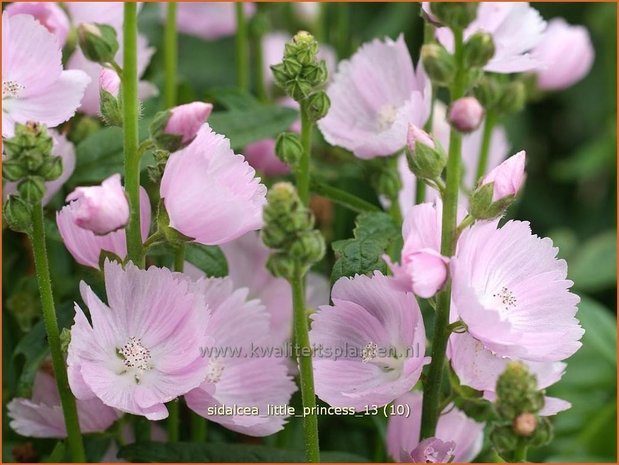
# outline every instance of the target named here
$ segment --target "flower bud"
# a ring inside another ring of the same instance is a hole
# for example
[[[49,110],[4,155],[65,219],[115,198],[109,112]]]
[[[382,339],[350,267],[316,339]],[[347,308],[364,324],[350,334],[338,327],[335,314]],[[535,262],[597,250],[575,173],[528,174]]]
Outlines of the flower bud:
[[[316,121],[323,118],[327,114],[330,107],[330,100],[326,92],[321,90],[313,94],[308,98],[306,111],[308,112],[308,115],[312,121]]]
[[[314,37],[308,31],[299,31],[293,38],[294,47],[288,47],[286,51],[294,55],[298,61],[304,65],[312,64],[315,61],[318,50],[318,44]]]
[[[300,78],[296,78],[286,82],[284,89],[286,93],[298,102],[303,101],[310,94],[313,89],[312,85],[304,79]]]
[[[496,409],[499,416],[506,420],[513,421],[520,415],[525,412],[534,414],[540,411],[544,405],[544,396],[542,391],[538,391],[536,376],[529,371],[526,365],[520,362],[513,361],[508,363],[505,370],[498,379],[496,387],[497,398],[496,403]]]
[[[120,88],[121,82],[117,73],[111,69],[102,68],[99,76],[100,96],[100,112],[103,118],[108,125],[113,126],[122,127],[123,115],[120,94]]]
[[[450,463],[454,458],[456,445],[454,441],[447,441],[445,442],[435,437],[431,437],[423,440],[413,449],[408,458],[403,457],[403,462],[422,463]]]
[[[406,154],[409,167],[414,174],[420,178],[435,179],[440,176],[446,164],[446,157],[442,149],[436,147],[434,142],[430,136],[423,130],[411,124],[408,129]]]
[[[300,74],[304,67],[299,61],[292,57],[284,58],[282,63],[283,69],[287,76],[292,76],[292,77],[296,76]]]
[[[87,59],[97,63],[110,63],[114,61],[116,53],[118,52],[119,46],[115,29],[109,25],[94,23],[81,23],[78,28],[78,36],[80,48]]]
[[[441,45],[432,43],[430,44],[423,44],[421,51],[421,57],[424,69],[429,78],[437,85],[441,85],[446,86],[450,84],[455,72],[454,58]]]
[[[443,24],[453,29],[455,28],[464,29],[475,19],[477,12],[478,4],[466,2],[432,2],[430,7],[433,15]]]
[[[4,205],[3,210],[4,223],[11,229],[18,232],[27,232],[30,228],[32,219],[31,212],[31,206],[19,196],[14,195],[10,195]]]
[[[181,105],[157,114],[151,123],[150,130],[151,137],[160,148],[170,152],[174,152],[186,146],[193,141],[202,125],[211,113],[213,105],[201,102],[192,102],[192,103]]]
[[[523,108],[526,101],[526,88],[524,83],[520,81],[512,81],[505,86],[501,96],[497,103],[497,111],[504,114],[515,113],[519,111]]]
[[[484,116],[484,109],[481,105],[478,100],[473,97],[464,97],[455,101],[450,105],[448,113],[448,121],[451,126],[461,132],[466,133],[472,132],[478,128],[482,121]]]
[[[285,87],[287,82],[295,76],[289,74],[286,70],[284,63],[283,62],[270,66],[274,79],[280,87]]]
[[[23,200],[31,205],[41,202],[45,193],[45,188],[44,179],[39,176],[30,176],[20,181],[17,187],[19,194]]]
[[[477,86],[473,89],[473,93],[485,109],[493,109],[501,97],[502,92],[500,83],[498,82],[496,78],[485,74],[479,81]]]
[[[12,159],[7,159],[2,162],[2,169],[3,177],[5,180],[13,182],[18,181],[23,178],[28,174],[28,170],[26,168],[23,163],[18,160]]]
[[[129,205],[121,183],[119,174],[115,174],[102,182],[101,186],[79,187],[66,197],[76,225],[84,229],[88,229],[98,235],[104,235],[126,226],[129,220]]]
[[[325,242],[321,233],[317,230],[308,230],[300,233],[293,242],[289,250],[289,256],[308,266],[319,261],[324,257],[325,251]]]
[[[516,435],[520,436],[525,437],[531,436],[535,431],[537,426],[537,419],[535,415],[531,413],[526,412],[519,415],[514,419],[513,424],[513,429]]]
[[[479,31],[472,35],[465,43],[463,52],[464,56],[464,62],[467,67],[472,67],[483,68],[495,54],[495,49],[494,42],[491,35],[487,32]]]
[[[266,266],[270,273],[274,276],[283,278],[289,280],[293,278],[295,271],[295,260],[290,257],[284,252],[277,252],[270,255],[267,261]]]
[[[58,179],[62,175],[63,171],[63,166],[62,157],[58,156],[53,156],[46,159],[38,170],[37,174],[43,177],[45,181],[52,181]]]
[[[295,133],[285,132],[279,134],[276,140],[275,151],[278,158],[284,163],[294,168],[302,156],[303,152],[303,148],[299,136]]]

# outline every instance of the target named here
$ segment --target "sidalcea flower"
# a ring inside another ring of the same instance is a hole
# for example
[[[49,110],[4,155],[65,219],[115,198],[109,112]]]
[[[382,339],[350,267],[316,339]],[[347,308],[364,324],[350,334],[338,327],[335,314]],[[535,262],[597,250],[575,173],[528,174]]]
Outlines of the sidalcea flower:
[[[64,71],[62,67],[62,54],[57,38],[32,16],[21,14],[13,16],[3,12],[2,43],[3,58],[2,73],[3,86],[2,105],[2,137],[10,137],[14,135],[15,123],[38,122],[49,127],[55,127],[73,116],[84,94],[85,89],[90,80],[84,72],[74,70]]]
[[[207,335],[202,342],[202,355],[207,363],[206,378],[202,384],[185,395],[188,407],[197,413],[232,430],[254,436],[266,436],[283,429],[286,417],[270,414],[267,406],[287,404],[296,387],[287,371],[286,357],[277,357],[273,350],[282,349],[274,344],[270,332],[269,316],[264,307],[258,300],[247,301],[247,289],[234,290],[234,284],[230,278],[207,280],[203,296],[212,315],[206,327]],[[257,408],[252,415],[224,411],[233,406],[237,408]]]
[[[152,267],[146,270],[140,270],[130,262],[124,267],[108,260],[104,265],[107,305],[102,302],[85,283],[81,283],[81,293],[92,320],[90,324],[79,304],[75,306],[76,315],[71,331],[71,340],[68,350],[68,372],[71,388],[76,398],[84,400],[97,398],[107,405],[128,413],[144,416],[151,420],[161,420],[169,415],[165,404],[199,386],[206,376],[207,362],[200,349],[204,343],[209,316],[203,293],[204,281],[195,283],[188,278],[164,268]]]
[[[524,151],[520,151],[490,171],[481,181],[481,186],[493,183],[493,190],[492,201],[495,202],[504,198],[516,196],[520,190],[525,180],[525,167],[526,155]]]
[[[537,86],[543,90],[559,90],[569,87],[579,81],[588,74],[593,63],[595,54],[589,33],[585,27],[569,25],[563,18],[556,18],[550,21],[540,44],[531,52],[543,65],[534,71],[537,76]]]
[[[464,37],[465,41],[477,32],[485,32],[491,34],[495,47],[495,54],[484,67],[485,71],[500,73],[514,73],[535,70],[542,64],[531,52],[542,40],[546,24],[538,12],[526,2],[507,3],[503,2],[480,2],[477,12],[477,17],[464,31]],[[444,27],[436,29],[436,39],[452,53],[454,49],[454,38],[451,29]]]
[[[181,105],[160,113],[156,116],[150,128],[151,136],[162,149],[173,152],[185,146],[195,139],[199,130],[210,114],[213,108],[212,104],[197,101],[190,103]]]
[[[234,283],[235,288],[245,288],[249,291],[248,298],[261,300],[270,315],[270,333],[275,345],[288,341],[292,333],[292,291],[289,283],[285,279],[274,277],[266,268],[266,264],[271,251],[262,242],[258,233],[251,231],[241,237],[225,244],[221,247],[228,264],[228,276]],[[309,308],[316,309],[321,305],[325,305],[329,303],[330,286],[328,280],[321,275],[310,271],[307,276],[306,291],[306,303]],[[185,272],[195,278],[203,277],[203,273],[193,265],[185,263]]]
[[[266,202],[266,188],[255,175],[255,170],[249,166],[242,155],[235,154],[230,147],[230,142],[224,136],[217,134],[205,123],[192,143],[183,149],[171,155],[166,165],[161,184],[160,193],[170,220],[170,226],[186,236],[206,245],[219,245],[235,239],[250,231],[259,229],[262,224],[262,209]]]
[[[217,39],[233,35],[236,30],[236,25],[235,6],[234,2],[179,2],[177,9],[177,25],[180,32],[198,37],[207,40]],[[244,13],[247,18],[252,17],[256,9],[255,4],[247,2],[243,4]]]
[[[405,393],[394,402],[394,406],[407,406],[407,410],[410,409],[410,415],[394,415],[389,418],[387,433],[387,449],[389,454],[394,460],[404,462],[419,462],[411,459],[412,453],[428,453],[428,459],[433,458],[427,447],[433,445],[420,440],[422,403],[422,393],[414,391]],[[482,448],[484,424],[468,418],[462,411],[449,404],[440,416],[437,424],[435,438],[445,443],[454,442],[453,454],[453,462],[470,462],[478,455]],[[435,460],[436,463],[447,462],[447,460]],[[442,446],[437,452],[444,451]],[[419,445],[426,446],[418,449]],[[423,459],[418,463],[424,463]]]
[[[377,272],[372,277],[358,276],[351,278],[342,278],[335,283],[332,292],[333,305],[322,306],[318,312],[312,315],[313,323],[309,338],[316,349],[314,356],[314,372],[316,392],[321,399],[333,406],[352,407],[360,411],[367,405],[384,405],[410,390],[419,379],[423,366],[430,361],[425,355],[425,331],[420,310],[412,294],[400,290],[391,279]]]
[[[70,27],[69,20],[65,12],[57,3],[51,2],[16,2],[8,5],[5,9],[6,14],[10,16],[21,14],[31,15],[50,32],[56,36],[60,46],[64,46]]]
[[[93,231],[80,227],[76,222],[75,212],[69,204],[56,213],[56,220],[59,232],[66,247],[76,261],[82,265],[99,269],[101,252],[105,251],[113,253],[123,260],[127,254],[125,229],[119,229],[104,235],[96,235]],[[143,242],[148,236],[151,218],[151,208],[147,193],[144,189],[140,187],[140,201],[141,233]]]
[[[464,97],[455,101],[450,105],[448,115],[448,120],[451,126],[461,132],[468,133],[477,129],[480,125],[484,116],[484,109],[476,98],[472,97]]]
[[[99,78],[99,88],[109,93],[114,97],[118,97],[120,89],[121,83],[120,78],[116,72],[107,68],[101,68]]]
[[[364,45],[348,60],[340,62],[338,71],[328,89],[328,95],[331,100],[331,107],[328,115],[319,121],[318,126],[329,144],[340,146],[353,152],[357,157],[365,159],[390,155],[406,146],[407,129],[410,122],[421,128],[430,114],[431,84],[420,65],[416,71],[402,35],[395,41],[388,39],[381,41],[377,39]]]
[[[84,55],[80,48],[77,48],[68,60],[67,65],[68,69],[77,69],[82,70],[90,76],[91,81],[86,90],[80,106],[78,110],[81,112],[91,116],[98,116],[100,112],[99,77],[103,68],[101,65],[88,60]],[[137,44],[137,60],[138,76],[141,77],[144,73],[149,64],[155,49],[149,46],[146,38],[142,35],[138,35]],[[159,90],[150,82],[140,80],[138,84],[138,97],[143,100],[157,95]],[[115,59],[117,63],[122,63],[122,38],[119,33],[118,41],[120,45],[120,49],[116,55]],[[122,2],[121,5],[121,14],[122,12]]]
[[[115,174],[103,181],[100,186],[80,187],[76,188],[66,199],[76,226],[92,231],[97,235],[104,235],[125,227],[129,219],[129,206],[127,198],[121,183],[121,178],[119,174]]]
[[[11,420],[9,426],[21,436],[47,438],[66,438],[67,434],[63,412],[56,382],[53,376],[44,370],[39,370],[35,376],[31,398],[15,398],[7,404],[7,414]],[[78,400],[76,404],[79,420],[80,429],[82,433],[90,433],[103,431],[110,427],[119,417],[119,412],[105,405],[97,398],[87,400]]]
[[[56,180],[45,182],[45,194],[42,200],[43,205],[46,205],[50,200],[62,187],[72,174],[75,168],[76,157],[74,145],[63,135],[54,130],[48,130],[48,134],[53,138],[53,144],[52,155],[59,156],[62,160],[62,175]],[[11,194],[17,192],[17,183],[13,182],[5,182],[3,190],[3,195],[5,199]]]
[[[483,344],[485,348],[500,356],[539,362],[560,361],[572,355],[582,345],[579,341],[584,332],[575,316],[579,297],[569,292],[573,282],[567,279],[567,263],[556,258],[558,250],[549,238],[541,238],[532,234],[529,222],[511,221],[499,228],[498,221],[487,222],[478,222],[463,232],[458,242],[455,256],[450,261],[450,271],[452,282],[452,305],[456,314],[466,323],[469,333]]]
[[[123,21],[123,2],[67,2],[66,6],[69,13],[72,24],[76,27],[83,23],[98,23],[110,25],[118,31],[122,29]],[[142,6],[138,3],[138,10]]]
[[[414,463],[449,463],[454,459],[455,443],[452,441],[445,442],[435,437],[422,440],[410,453],[410,457],[406,457],[402,461],[406,462],[411,461]]]
[[[455,333],[450,336],[447,351],[447,355],[453,369],[462,385],[466,385],[483,392],[483,397],[493,402],[496,398],[496,386],[498,378],[505,370],[511,359],[506,357],[501,357],[486,349],[483,344],[468,333]],[[539,362],[519,360],[527,365],[528,369],[536,376],[538,389],[545,389],[559,381],[565,372],[566,364],[562,362]],[[561,399],[546,397],[544,409],[539,413],[544,416],[553,415],[571,407],[570,403]]]

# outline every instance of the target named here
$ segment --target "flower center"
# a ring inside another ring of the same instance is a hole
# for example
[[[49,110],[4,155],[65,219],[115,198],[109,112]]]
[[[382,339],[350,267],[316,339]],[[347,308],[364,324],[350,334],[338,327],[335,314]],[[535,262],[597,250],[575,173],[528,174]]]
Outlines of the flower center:
[[[492,295],[492,296],[498,304],[500,308],[501,313],[507,312],[517,306],[517,300],[512,291],[507,288],[508,287],[503,286],[500,290]]]
[[[454,449],[450,448],[444,455],[441,451],[435,449],[431,446],[428,446],[424,451],[425,463],[437,463],[446,461],[450,461],[454,455]]]
[[[25,89],[24,86],[14,81],[3,81],[3,87],[2,98],[13,98],[17,97],[21,91]]]
[[[394,105],[390,104],[385,104],[379,109],[377,117],[377,126],[380,131],[383,131],[388,129],[392,126],[395,121],[397,117],[397,109]]]
[[[392,373],[397,377],[399,374],[403,365],[405,357],[394,347],[384,348],[378,346],[375,342],[371,341],[362,349],[361,357],[362,359],[362,363],[371,363],[377,366],[386,373]]]
[[[127,369],[133,371],[136,382],[139,383],[141,378],[144,373],[152,368],[149,363],[152,357],[149,350],[142,343],[141,339],[136,337],[130,337],[127,343],[119,350],[119,354],[123,359],[123,363]]]
[[[209,382],[214,383],[219,382],[223,374],[224,368],[222,364],[216,359],[210,359],[207,368],[207,374],[206,378]]]

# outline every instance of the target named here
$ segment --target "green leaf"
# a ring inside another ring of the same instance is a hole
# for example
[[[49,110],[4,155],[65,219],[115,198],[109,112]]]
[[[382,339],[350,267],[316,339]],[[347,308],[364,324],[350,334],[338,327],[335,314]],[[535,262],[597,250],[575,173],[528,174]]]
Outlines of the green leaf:
[[[355,238],[333,242],[332,246],[337,259],[332,270],[331,277],[332,283],[344,276],[353,276],[357,274],[367,274],[377,270],[386,273],[387,269],[386,264],[382,258],[385,251],[390,244],[399,237],[399,230],[389,215],[383,212],[366,212],[357,217],[355,230],[352,230]]]
[[[617,338],[616,327],[616,320],[608,309],[594,300],[583,296],[580,304],[577,316],[586,332],[582,339],[583,344],[596,350],[598,354],[609,363],[616,366],[617,362],[616,357]]]
[[[575,288],[582,291],[592,292],[607,289],[613,287],[616,282],[617,273],[616,268],[616,255],[617,251],[616,240],[616,230],[611,230],[596,236],[590,239],[574,252],[569,261],[568,273],[570,278],[574,281]]]
[[[286,131],[298,117],[298,112],[292,109],[274,105],[262,105],[241,110],[233,110],[213,113],[209,118],[208,122],[215,132],[222,134],[229,138],[233,149],[239,149],[250,143],[260,140],[274,137],[281,132]]]
[[[218,443],[162,443],[149,442],[127,445],[119,451],[118,456],[127,460],[145,462],[218,462],[222,463],[237,462],[305,462],[304,451],[278,449],[260,445],[234,444],[234,445]],[[365,458],[351,454],[339,452],[321,452],[321,460],[327,462],[368,462]]]
[[[260,102],[252,95],[248,92],[236,87],[219,87],[211,89],[207,92],[207,100],[211,100],[220,104],[229,110],[245,110],[261,106]]]
[[[186,246],[185,255],[186,260],[197,267],[209,277],[224,277],[228,275],[228,266],[226,258],[220,248],[216,246],[209,246],[198,244],[190,244]]]

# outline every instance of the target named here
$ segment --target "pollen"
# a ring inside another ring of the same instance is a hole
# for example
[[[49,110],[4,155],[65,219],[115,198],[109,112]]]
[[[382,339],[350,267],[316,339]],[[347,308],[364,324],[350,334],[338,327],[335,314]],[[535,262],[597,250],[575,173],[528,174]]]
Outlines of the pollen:
[[[362,361],[363,363],[367,363],[376,358],[377,356],[377,351],[378,347],[376,343],[372,342],[369,342],[364,348],[362,351]]]
[[[207,369],[207,374],[206,378],[208,382],[215,383],[220,381],[223,374],[224,368],[222,364],[216,359],[211,359],[208,364]]]
[[[26,88],[24,86],[14,81],[3,81],[3,91],[2,95],[3,99],[8,97],[9,98],[13,98],[18,96],[21,91]]]
[[[139,382],[142,375],[147,371],[151,369],[150,360],[151,362],[151,353],[142,343],[141,339],[136,337],[131,337],[125,345],[119,350],[119,354],[122,356],[125,367],[134,371],[136,382]]]
[[[379,109],[377,117],[377,123],[378,129],[382,131],[388,129],[392,126],[395,121],[397,117],[397,109],[394,105],[390,104],[385,104]]]
[[[517,303],[517,300],[513,293],[506,287],[502,287],[498,293],[493,293],[493,297],[499,300],[505,311],[507,311],[515,307]]]

